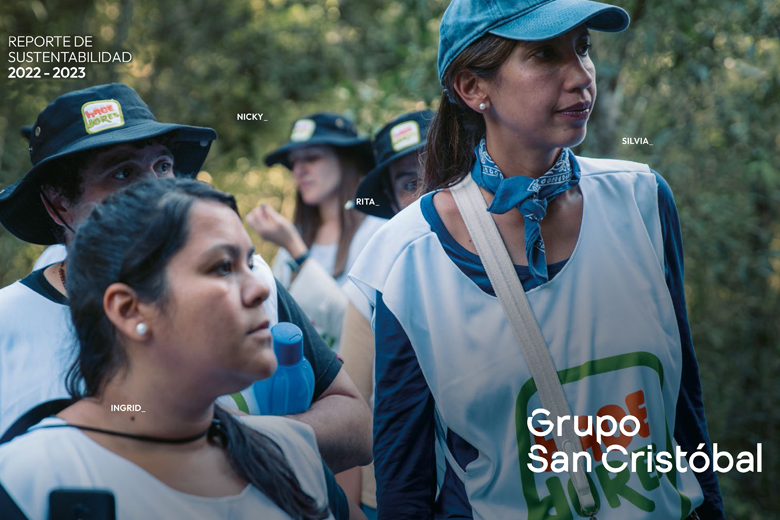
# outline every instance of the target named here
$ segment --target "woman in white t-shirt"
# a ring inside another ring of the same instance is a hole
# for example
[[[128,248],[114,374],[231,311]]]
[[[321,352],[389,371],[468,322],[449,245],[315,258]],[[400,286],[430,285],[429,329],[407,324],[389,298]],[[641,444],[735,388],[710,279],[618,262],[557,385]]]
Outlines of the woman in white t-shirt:
[[[235,416],[215,404],[215,400],[271,375],[276,366],[264,303],[270,292],[266,282],[252,272],[253,247],[237,213],[234,198],[198,181],[170,179],[138,183],[114,194],[97,207],[76,234],[70,252],[66,282],[79,351],[67,381],[74,403],[0,447],[0,483],[29,520],[49,519],[49,494],[54,488],[105,488],[115,495],[117,520],[186,518],[191,519],[297,519],[347,517],[348,507],[320,457],[313,432],[307,425],[281,417]]]
[[[373,234],[385,221],[379,218],[364,215],[355,209],[354,197],[360,180],[374,165],[369,139],[359,137],[353,122],[342,115],[319,113],[299,119],[294,123],[289,142],[269,154],[265,159],[266,165],[282,164],[291,170],[297,186],[295,215],[292,223],[268,206],[263,204],[246,216],[247,223],[264,239],[281,247],[273,263],[274,275],[290,292],[313,322],[318,331],[334,350],[338,349],[344,312],[348,301],[341,288],[347,283],[347,275],[362,249]],[[376,201],[358,199],[359,203],[371,204]]]

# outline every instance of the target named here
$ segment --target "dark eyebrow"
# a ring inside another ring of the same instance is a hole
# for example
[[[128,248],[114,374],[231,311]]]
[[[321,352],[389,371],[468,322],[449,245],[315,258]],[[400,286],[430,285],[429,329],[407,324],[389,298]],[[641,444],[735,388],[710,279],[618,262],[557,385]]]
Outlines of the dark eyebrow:
[[[110,168],[131,160],[133,156],[129,154],[120,155],[112,156],[102,161],[98,165],[98,169],[105,169]]]
[[[228,254],[232,258],[236,258],[241,256],[241,249],[233,245],[225,244],[221,244],[212,247],[207,250],[206,253],[217,252],[224,252]]]
[[[241,258],[241,248],[230,244],[221,244],[212,247],[208,249],[206,253],[210,253],[214,251],[223,251],[227,253],[231,258]],[[253,257],[255,253],[255,249],[253,245],[249,250],[247,255],[247,259]]]
[[[97,167],[100,169],[106,169],[114,167],[120,164],[134,160],[135,156],[132,152],[126,152],[124,153],[111,156],[99,162]],[[173,154],[167,149],[161,153],[157,159],[166,158],[173,160]]]

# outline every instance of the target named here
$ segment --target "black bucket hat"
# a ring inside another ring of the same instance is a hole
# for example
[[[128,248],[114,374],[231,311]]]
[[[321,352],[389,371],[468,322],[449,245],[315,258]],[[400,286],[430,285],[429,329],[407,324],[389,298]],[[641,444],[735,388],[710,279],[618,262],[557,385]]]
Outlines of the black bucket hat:
[[[39,115],[31,130],[29,146],[32,167],[20,181],[0,191],[0,220],[7,230],[24,241],[45,245],[58,243],[57,226],[49,216],[40,198],[41,181],[47,172],[56,167],[58,160],[77,153],[101,147],[151,138],[171,133],[175,175],[183,177],[194,177],[200,169],[208,153],[212,142],[217,136],[213,129],[208,128],[157,122],[152,112],[133,89],[123,84],[107,84],[70,92],[61,96],[47,106]]]
[[[358,205],[358,209],[364,213],[382,218],[392,218],[395,214],[388,196],[389,178],[388,168],[391,163],[411,153],[423,148],[427,141],[427,132],[434,113],[428,109],[405,114],[396,118],[378,131],[372,143],[373,153],[377,164],[361,181],[356,192],[356,198],[372,198],[376,205]]]
[[[317,145],[327,145],[340,148],[354,148],[356,153],[361,155],[373,165],[373,158],[369,139],[360,137],[353,122],[344,116],[331,113],[316,113],[297,120],[293,125],[289,141],[279,148],[268,154],[265,158],[265,165],[270,166],[277,164],[282,164],[292,170],[292,166],[288,159],[291,151],[303,147]]]
[[[34,125],[27,125],[19,128],[20,135],[29,142],[30,138],[31,138],[32,132]]]

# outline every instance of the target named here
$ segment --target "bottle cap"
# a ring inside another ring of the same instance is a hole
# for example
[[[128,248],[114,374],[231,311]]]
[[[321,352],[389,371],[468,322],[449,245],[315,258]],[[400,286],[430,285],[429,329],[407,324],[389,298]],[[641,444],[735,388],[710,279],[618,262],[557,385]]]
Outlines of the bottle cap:
[[[303,357],[303,335],[301,330],[297,325],[287,322],[279,322],[271,328],[274,349],[279,365],[293,365],[301,361]]]

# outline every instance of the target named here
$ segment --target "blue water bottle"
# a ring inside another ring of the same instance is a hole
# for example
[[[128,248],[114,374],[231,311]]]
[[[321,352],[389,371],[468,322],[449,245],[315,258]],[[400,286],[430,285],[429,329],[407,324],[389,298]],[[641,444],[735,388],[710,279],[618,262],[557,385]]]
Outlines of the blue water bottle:
[[[270,378],[254,383],[253,390],[261,415],[288,415],[301,413],[307,411],[312,401],[314,390],[314,375],[312,367],[303,354],[303,335],[301,329],[293,323],[281,322],[272,327],[273,346],[278,362],[276,371]]]

